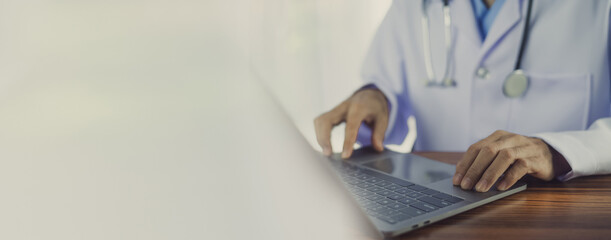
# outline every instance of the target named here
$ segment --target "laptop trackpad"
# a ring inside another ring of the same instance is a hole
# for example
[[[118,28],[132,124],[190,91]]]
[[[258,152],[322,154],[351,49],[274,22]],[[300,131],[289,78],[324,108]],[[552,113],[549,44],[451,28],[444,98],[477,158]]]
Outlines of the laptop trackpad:
[[[452,178],[455,171],[455,166],[432,160],[412,154],[386,154],[370,161],[362,162],[361,166],[384,172],[393,176],[407,180],[422,185],[431,183],[450,178]]]

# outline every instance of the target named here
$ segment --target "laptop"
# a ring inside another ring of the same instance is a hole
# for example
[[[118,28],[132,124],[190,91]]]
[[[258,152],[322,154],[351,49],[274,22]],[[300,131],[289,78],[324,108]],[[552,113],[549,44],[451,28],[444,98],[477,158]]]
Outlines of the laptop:
[[[456,166],[410,154],[399,153],[388,150],[379,153],[368,146],[355,151],[350,159],[343,161],[338,153],[328,158],[341,181],[377,230],[387,237],[393,237],[431,224],[444,219],[524,190],[528,187],[525,182],[520,181],[506,191],[499,191],[493,186],[490,191],[484,193],[463,190],[459,187],[452,184],[452,179]]]
[[[349,159],[343,160],[338,152],[326,159],[331,166],[338,178],[373,226],[385,237],[394,237],[424,227],[433,223],[524,190],[527,186],[526,182],[519,181],[506,191],[498,191],[494,185],[488,192],[483,193],[463,190],[452,183],[455,166],[409,153],[400,153],[385,149],[381,154],[370,147],[363,147],[355,150]],[[282,105],[269,86],[263,82],[261,77],[254,68],[251,68],[253,77],[259,80],[263,87],[286,116],[287,120],[291,119],[290,114]],[[297,123],[292,119],[293,126],[306,143],[308,138],[299,128]],[[325,159],[320,152],[321,159]]]

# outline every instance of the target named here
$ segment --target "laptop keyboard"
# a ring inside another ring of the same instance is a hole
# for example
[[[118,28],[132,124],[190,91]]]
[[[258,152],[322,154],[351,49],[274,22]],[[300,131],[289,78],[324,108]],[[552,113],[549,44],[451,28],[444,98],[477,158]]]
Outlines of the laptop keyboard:
[[[359,167],[343,162],[339,162],[336,166],[344,183],[357,200],[366,213],[373,217],[392,224],[396,223],[461,202],[463,199],[415,184],[404,180],[379,173],[369,169]]]

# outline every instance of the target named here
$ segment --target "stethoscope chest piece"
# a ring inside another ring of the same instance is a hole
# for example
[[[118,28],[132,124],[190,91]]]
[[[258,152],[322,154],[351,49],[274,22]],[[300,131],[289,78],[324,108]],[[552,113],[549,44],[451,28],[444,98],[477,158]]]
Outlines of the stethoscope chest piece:
[[[506,97],[511,98],[515,98],[523,96],[527,90],[529,86],[529,80],[521,69],[517,69],[512,72],[506,79],[503,85],[503,92]]]

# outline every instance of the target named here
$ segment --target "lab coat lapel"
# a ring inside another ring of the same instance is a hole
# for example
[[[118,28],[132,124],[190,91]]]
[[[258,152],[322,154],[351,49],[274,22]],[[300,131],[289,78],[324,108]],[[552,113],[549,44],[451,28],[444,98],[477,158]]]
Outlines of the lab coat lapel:
[[[518,0],[507,0],[504,4],[495,19],[484,41],[483,45],[481,49],[481,54],[480,59],[483,60],[487,56],[489,51],[496,46],[498,42],[506,36],[511,31],[515,29],[519,22],[522,17],[522,6],[524,1]],[[514,32],[521,35],[521,31],[516,31]]]
[[[467,0],[461,1],[453,1],[453,9],[452,14],[452,19],[455,19],[456,25],[459,30],[459,34],[465,36],[479,48],[482,44],[480,35],[471,2]]]

